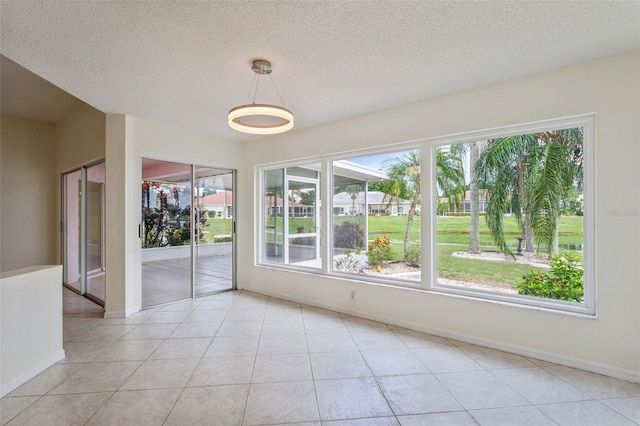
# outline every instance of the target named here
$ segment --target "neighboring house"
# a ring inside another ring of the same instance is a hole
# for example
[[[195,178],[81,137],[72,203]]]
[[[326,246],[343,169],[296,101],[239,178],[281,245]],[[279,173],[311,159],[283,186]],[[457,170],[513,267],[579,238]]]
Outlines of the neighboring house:
[[[351,193],[345,192],[341,192],[334,195],[334,215],[366,215],[364,214],[379,215],[384,214],[393,216],[407,214],[411,205],[411,201],[394,197],[390,200],[390,196],[382,192],[375,191],[371,191],[366,194],[366,209],[365,206],[365,192],[358,192],[354,200]]]
[[[233,217],[233,191],[226,191],[220,190],[215,194],[209,195],[199,198],[198,203],[210,212],[210,218],[223,218],[228,219]]]
[[[313,217],[315,213],[315,207],[312,205],[305,205],[298,202],[290,201],[288,203],[289,208],[294,210],[289,212],[296,217]],[[283,211],[283,198],[279,196],[277,197],[269,196],[265,198],[265,206],[267,206],[267,211],[269,211],[271,216],[282,215]]]
[[[439,198],[439,203],[446,204],[446,210],[443,205],[443,209],[438,209],[438,214],[447,215],[445,214],[459,212],[470,213],[471,211],[470,191],[467,190],[465,193],[465,197],[459,207],[454,206],[450,208],[448,204],[448,198],[444,197]],[[487,190],[481,190],[479,198],[479,212],[485,212],[488,200],[487,197]]]
[[[384,193],[375,191],[367,192],[365,209],[365,196],[364,192],[356,193],[356,198],[352,200],[352,194],[344,191],[334,195],[334,215],[342,216],[355,215],[379,215],[384,214],[393,216],[407,214],[411,206],[411,202],[407,200],[395,198],[389,200],[389,196]],[[296,217],[309,217],[313,216],[315,207],[294,202],[289,201],[289,207],[293,209],[293,215]],[[281,215],[283,203],[281,197],[277,197],[275,206],[273,197],[268,197],[267,203],[273,216],[277,208],[277,213]]]

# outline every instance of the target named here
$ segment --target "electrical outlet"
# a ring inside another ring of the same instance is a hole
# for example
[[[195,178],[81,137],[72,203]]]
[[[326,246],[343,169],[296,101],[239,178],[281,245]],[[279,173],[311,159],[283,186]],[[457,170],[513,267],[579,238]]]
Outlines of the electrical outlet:
[[[351,301],[355,301],[356,299],[356,292],[355,290],[351,290],[350,295]]]

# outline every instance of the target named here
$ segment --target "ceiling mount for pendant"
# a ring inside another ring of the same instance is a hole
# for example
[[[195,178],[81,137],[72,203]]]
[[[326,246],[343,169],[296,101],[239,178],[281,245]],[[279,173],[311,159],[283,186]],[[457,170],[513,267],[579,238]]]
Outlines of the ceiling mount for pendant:
[[[267,135],[280,133],[288,131],[294,127],[294,117],[292,112],[286,108],[280,106],[268,104],[260,104],[255,102],[255,97],[257,93],[257,84],[257,80],[255,89],[253,103],[242,105],[232,108],[228,113],[228,124],[233,129],[245,133],[263,135]],[[258,77],[271,74],[272,70],[271,63],[263,59],[253,60],[251,69]],[[279,96],[279,93],[272,79],[272,83]]]
[[[272,71],[271,64],[269,61],[265,60],[254,60],[251,68],[254,73],[261,75],[266,75],[271,73]]]

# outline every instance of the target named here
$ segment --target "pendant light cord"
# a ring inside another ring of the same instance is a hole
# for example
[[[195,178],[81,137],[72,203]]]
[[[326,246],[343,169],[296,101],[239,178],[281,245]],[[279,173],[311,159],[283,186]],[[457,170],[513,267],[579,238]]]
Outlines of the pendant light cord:
[[[276,92],[277,93],[280,100],[280,102],[282,105],[286,105],[285,104],[280,93],[275,84],[271,75],[270,73],[269,75],[270,81],[271,81],[274,88]]]
[[[247,95],[247,104],[251,98],[251,100],[250,104],[255,104],[257,96],[258,87],[260,79],[260,74],[255,74],[250,87],[249,91]],[[283,99],[270,73],[269,78],[275,91],[278,96],[280,102],[283,106],[285,104]],[[250,97],[253,91],[253,98]]]
[[[251,85],[246,98],[248,104],[251,98],[251,94],[253,91],[253,98],[251,101],[252,104],[256,104],[255,103],[257,92],[258,83],[259,75],[255,74],[252,81]]]

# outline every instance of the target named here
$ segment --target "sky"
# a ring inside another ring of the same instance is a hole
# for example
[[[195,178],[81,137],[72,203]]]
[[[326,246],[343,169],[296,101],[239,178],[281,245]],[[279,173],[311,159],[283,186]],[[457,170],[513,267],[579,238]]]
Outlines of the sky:
[[[397,151],[393,152],[373,155],[347,158],[346,160],[369,167],[375,170],[386,171],[383,163],[387,160],[402,157],[407,151]],[[470,180],[470,172],[469,157],[468,155],[463,158],[464,165],[463,169],[465,176],[465,181],[467,184]]]
[[[346,160],[369,167],[375,170],[385,171],[386,167],[383,165],[386,160],[397,158],[403,156],[406,151],[399,151],[395,152],[380,154],[359,157],[355,157],[347,158]]]

